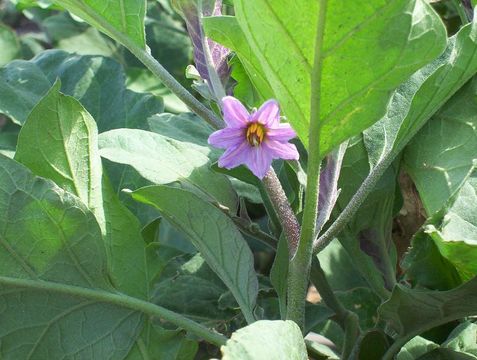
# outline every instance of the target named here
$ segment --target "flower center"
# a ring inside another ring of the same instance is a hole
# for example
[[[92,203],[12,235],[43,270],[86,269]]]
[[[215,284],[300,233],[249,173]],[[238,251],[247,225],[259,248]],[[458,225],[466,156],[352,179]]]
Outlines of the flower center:
[[[266,131],[263,125],[259,123],[255,122],[253,123],[252,123],[248,126],[246,134],[247,140],[251,146],[258,146],[263,142],[265,135]]]

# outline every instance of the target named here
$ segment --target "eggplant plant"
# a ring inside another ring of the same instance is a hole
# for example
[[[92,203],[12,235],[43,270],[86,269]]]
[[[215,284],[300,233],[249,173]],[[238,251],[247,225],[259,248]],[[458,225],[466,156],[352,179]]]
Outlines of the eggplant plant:
[[[0,5],[0,358],[5,360],[42,359],[146,360],[159,359],[335,359],[374,360],[477,359],[477,21],[473,15],[473,1],[438,0],[5,0]]]

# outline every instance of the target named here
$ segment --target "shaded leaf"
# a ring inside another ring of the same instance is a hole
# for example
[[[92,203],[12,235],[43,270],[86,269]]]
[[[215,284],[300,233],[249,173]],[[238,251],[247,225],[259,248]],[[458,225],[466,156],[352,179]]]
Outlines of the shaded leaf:
[[[86,108],[96,121],[100,132],[116,128],[130,127],[135,128],[147,128],[147,117],[163,111],[163,104],[161,100],[151,95],[139,94],[125,89],[125,76],[121,66],[113,60],[99,56],[82,56],[71,54],[58,50],[52,50],[44,52],[30,61],[15,61],[0,70],[0,112],[5,114],[18,124],[23,124],[33,108],[48,91],[58,77],[62,82],[61,92],[74,97]]]
[[[410,339],[414,336],[439,325],[458,319],[477,314],[477,277],[454,289],[446,291],[436,291],[412,289],[407,288],[401,285],[397,285],[393,290],[391,298],[382,305],[379,310],[380,315],[400,337],[405,337]]]
[[[190,240],[199,251],[213,271],[218,275],[231,291],[241,308],[248,322],[253,321],[254,316],[252,315],[258,290],[258,284],[253,265],[253,256],[244,239],[233,223],[227,216],[214,206],[191,193],[181,189],[164,186],[152,186],[137,190],[131,195],[137,200],[149,204],[157,208],[165,218],[188,236]]]
[[[73,285],[75,289],[93,289],[99,293],[114,291],[107,278],[107,264],[105,248],[101,240],[101,232],[93,214],[75,197],[56,186],[53,182],[34,176],[26,167],[0,155],[0,211],[2,218],[0,225],[0,241],[2,245],[0,252],[0,320],[2,324],[0,328],[0,351],[4,359],[46,358],[51,359],[61,359],[67,354],[74,357],[89,357],[96,353],[101,358],[122,359],[128,352],[140,330],[141,316],[136,312],[76,294],[67,287]],[[26,279],[31,280],[32,288],[22,285]],[[55,292],[47,289],[50,285],[55,288]]]
[[[211,326],[225,322],[236,316],[236,312],[221,308],[219,304],[219,299],[228,291],[222,282],[207,265],[202,257],[197,254],[186,262],[179,258],[172,261],[162,273],[159,282],[154,286],[153,302],[172,310],[196,321],[205,323]]]
[[[463,184],[468,176],[477,164],[477,120],[475,116],[477,109],[476,95],[477,91],[477,80],[472,80],[452,97],[443,107],[420,131],[406,149],[404,158],[405,168],[414,181],[425,209],[429,216],[441,209],[448,200]]]

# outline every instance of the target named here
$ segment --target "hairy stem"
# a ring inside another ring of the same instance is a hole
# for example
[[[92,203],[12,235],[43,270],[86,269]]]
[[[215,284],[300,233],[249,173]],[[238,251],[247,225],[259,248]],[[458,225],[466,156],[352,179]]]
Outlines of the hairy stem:
[[[309,155],[307,171],[307,185],[305,202],[300,240],[296,253],[290,262],[288,284],[288,305],[287,318],[294,321],[303,329],[304,325],[304,321],[305,299],[308,286],[312,255],[312,248],[316,225],[318,206],[320,167],[321,162],[319,145],[320,141],[320,125],[319,127],[320,113],[321,83],[323,56],[322,58],[322,53],[326,14],[327,0],[320,0],[315,47],[315,53],[314,62],[311,79],[310,123],[308,139],[309,139]]]
[[[345,321],[345,335],[341,357],[344,360],[349,358],[356,343],[359,337],[360,333],[359,319],[357,315],[352,312],[348,312]]]
[[[374,168],[366,178],[358,190],[347,205],[334,222],[323,235],[318,238],[313,245],[313,253],[317,253],[324,249],[345,227],[354,216],[360,207],[374,188],[386,170],[391,165],[397,152],[389,152],[379,164]]]
[[[289,256],[292,257],[296,250],[298,245],[300,234],[300,226],[291,208],[285,193],[277,176],[273,168],[270,168],[263,180],[263,183],[274,210],[280,221],[288,243]]]
[[[195,113],[202,118],[212,126],[217,129],[223,127],[223,122],[217,117],[215,113],[204,105],[198,100],[185,88],[147,51],[132,44],[127,43],[123,44],[167,87],[180,99]]]
[[[247,222],[240,218],[232,218],[232,219],[239,230],[243,233],[254,238],[270,248],[271,250],[276,251],[278,242],[275,238],[264,232],[260,230],[257,224],[250,224],[247,220]]]
[[[122,294],[111,293],[103,290],[85,288],[45,281],[37,280],[23,279],[0,276],[0,284],[18,288],[25,288],[40,291],[51,292],[59,294],[63,294],[75,297],[94,300],[101,303],[107,303],[141,312],[150,316],[156,317],[170,322],[180,327],[217,346],[223,346],[227,340],[226,337],[207,328],[189,319],[155,304]]]

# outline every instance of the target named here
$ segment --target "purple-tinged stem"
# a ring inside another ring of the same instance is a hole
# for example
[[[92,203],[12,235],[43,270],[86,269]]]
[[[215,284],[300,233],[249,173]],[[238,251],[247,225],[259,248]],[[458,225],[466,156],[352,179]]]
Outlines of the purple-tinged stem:
[[[300,234],[300,226],[292,210],[285,193],[277,176],[273,168],[271,168],[263,179],[263,183],[273,206],[282,226],[284,232],[286,236],[288,244],[289,255],[290,259],[295,253],[298,246]]]

